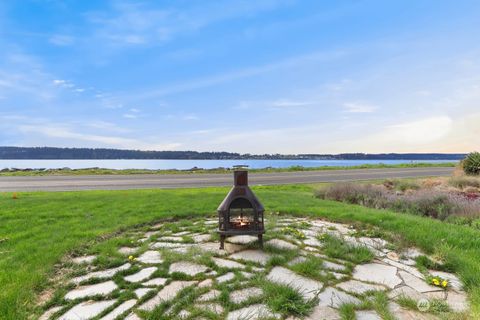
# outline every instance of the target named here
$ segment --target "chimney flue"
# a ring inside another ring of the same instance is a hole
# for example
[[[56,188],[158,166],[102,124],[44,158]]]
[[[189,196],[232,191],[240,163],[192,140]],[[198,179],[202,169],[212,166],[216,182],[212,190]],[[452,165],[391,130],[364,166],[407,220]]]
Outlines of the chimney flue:
[[[247,186],[248,184],[248,171],[246,170],[235,170],[234,173],[234,186]]]

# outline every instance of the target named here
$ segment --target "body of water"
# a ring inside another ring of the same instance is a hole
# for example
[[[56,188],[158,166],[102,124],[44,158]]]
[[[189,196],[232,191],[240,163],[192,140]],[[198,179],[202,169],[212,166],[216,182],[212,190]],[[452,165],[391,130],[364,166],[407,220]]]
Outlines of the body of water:
[[[206,169],[210,169],[222,167],[227,168],[231,168],[235,165],[248,165],[249,168],[258,169],[270,167],[277,168],[284,168],[294,166],[312,167],[329,166],[353,166],[367,164],[393,164],[416,163],[434,163],[457,162],[454,160],[0,160],[0,169],[9,168],[28,169],[26,168],[38,169],[42,168],[47,169],[67,168],[75,169],[90,168],[95,167],[111,169],[148,169],[152,170],[163,169],[173,169],[184,170],[196,167]]]

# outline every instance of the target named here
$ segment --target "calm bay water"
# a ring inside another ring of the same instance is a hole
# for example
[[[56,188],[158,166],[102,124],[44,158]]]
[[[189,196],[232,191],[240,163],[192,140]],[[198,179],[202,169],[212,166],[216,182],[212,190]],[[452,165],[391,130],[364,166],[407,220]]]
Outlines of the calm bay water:
[[[377,164],[381,163],[386,164],[419,163],[425,162],[434,163],[456,162],[455,161],[437,160],[335,160],[0,160],[0,169],[7,168],[13,168],[26,169],[28,168],[37,169],[41,168],[50,169],[62,168],[67,167],[73,169],[77,169],[97,167],[111,169],[177,169],[182,170],[194,168],[194,167],[208,169],[223,167],[230,168],[236,165],[247,165],[251,168],[256,169],[271,167],[278,168],[284,168],[294,166],[312,167],[329,166],[352,166],[366,164]]]

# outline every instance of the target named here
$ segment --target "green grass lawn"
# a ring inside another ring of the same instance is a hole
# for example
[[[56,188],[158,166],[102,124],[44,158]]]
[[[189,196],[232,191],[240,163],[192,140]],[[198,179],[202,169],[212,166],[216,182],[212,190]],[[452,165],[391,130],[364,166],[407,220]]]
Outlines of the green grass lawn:
[[[18,199],[12,199],[12,193],[0,193],[0,319],[26,319],[34,304],[36,295],[47,287],[49,277],[53,276],[54,267],[64,255],[76,249],[93,244],[101,236],[107,235],[134,225],[166,218],[207,214],[214,214],[216,208],[229,188],[205,188],[199,189],[107,191],[57,192],[52,193],[42,192],[18,193]],[[341,222],[359,222],[374,225],[398,235],[408,244],[414,244],[429,253],[435,253],[443,257],[447,263],[463,280],[471,298],[473,318],[480,318],[480,232],[468,227],[453,225],[421,217],[365,208],[336,202],[320,200],[314,197],[311,186],[292,185],[284,186],[253,187],[268,211],[322,217]]]
[[[207,169],[173,170],[158,170],[136,169],[124,169],[120,170],[100,168],[87,168],[85,169],[61,169],[14,171],[0,171],[0,176],[34,176],[57,175],[118,175],[141,174],[191,174],[214,173],[231,173],[232,170],[223,168]],[[342,170],[365,169],[400,168],[437,167],[454,167],[459,164],[455,162],[446,162],[442,163],[415,163],[393,164],[367,164],[352,166],[327,166],[313,167],[293,166],[285,168],[275,168],[249,169],[250,172],[257,173],[286,172],[329,170]]]

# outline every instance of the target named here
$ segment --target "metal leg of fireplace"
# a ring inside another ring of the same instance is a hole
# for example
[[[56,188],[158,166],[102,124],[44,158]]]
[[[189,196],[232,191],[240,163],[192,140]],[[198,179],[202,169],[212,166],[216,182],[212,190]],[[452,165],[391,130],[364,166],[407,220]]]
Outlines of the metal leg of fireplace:
[[[262,234],[258,234],[258,239],[260,246],[260,248],[264,249],[263,248],[263,236]]]
[[[224,244],[226,237],[225,235],[220,235],[220,250],[224,250]]]

